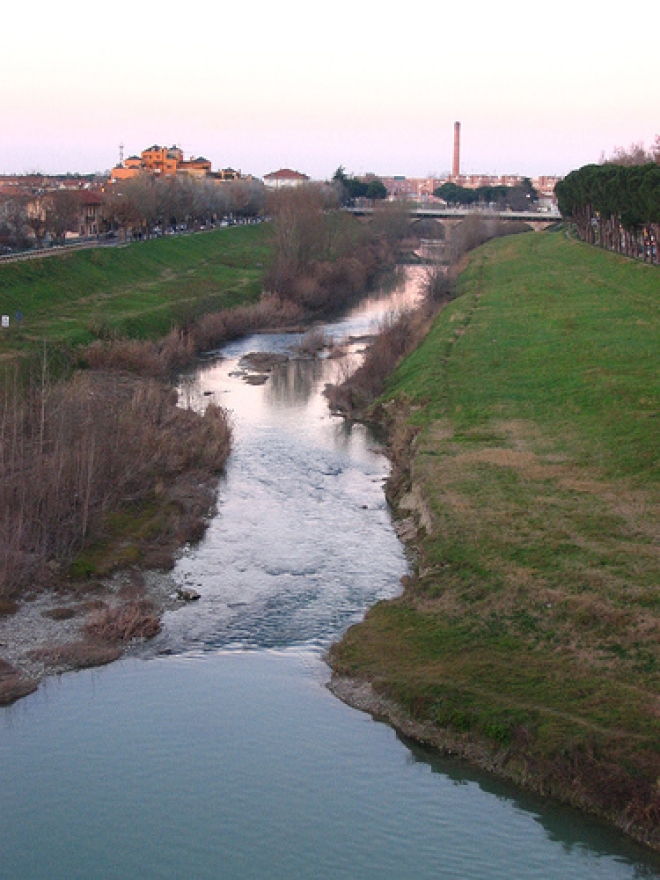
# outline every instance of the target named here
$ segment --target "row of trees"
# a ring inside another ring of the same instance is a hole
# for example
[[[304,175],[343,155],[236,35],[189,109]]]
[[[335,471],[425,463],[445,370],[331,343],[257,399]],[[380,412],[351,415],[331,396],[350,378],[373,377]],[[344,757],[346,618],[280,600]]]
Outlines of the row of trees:
[[[111,184],[98,193],[101,200],[97,226],[99,234],[115,233],[128,237],[148,237],[157,232],[181,227],[197,228],[229,218],[239,220],[255,217],[263,213],[266,202],[265,186],[257,181],[236,181],[219,184],[190,178],[158,178],[145,174],[129,180]],[[59,243],[64,242],[67,232],[79,232],[85,197],[91,191],[62,189],[38,193],[21,192],[7,196],[0,203],[0,245],[17,250],[24,249],[34,242],[38,246],[48,239]]]
[[[112,185],[104,195],[103,216],[109,231],[120,232],[147,237],[155,231],[175,230],[182,226],[193,228],[210,225],[226,218],[240,220],[257,217],[264,212],[266,201],[266,189],[260,182],[251,180],[218,183],[190,178],[168,177],[161,178],[148,175],[141,175],[130,180]]]
[[[434,196],[443,199],[447,204],[467,206],[477,204],[492,204],[503,210],[507,208],[517,211],[529,210],[532,206],[538,202],[538,194],[529,179],[525,178],[520,185],[512,187],[502,185],[490,186],[484,186],[472,189],[461,186],[453,182],[448,182],[434,190]]]
[[[226,218],[240,222],[269,212],[269,198],[277,206],[277,195],[269,194],[261,181],[249,180],[218,183],[186,177],[157,177],[146,174],[110,185],[98,193],[102,201],[98,215],[98,234],[114,233],[129,238],[143,238],[183,226],[193,229],[219,222]],[[17,192],[0,199],[0,247],[22,250],[34,243],[39,246],[45,241],[63,242],[68,232],[79,232],[85,194],[91,191],[62,189],[45,192]],[[348,174],[339,166],[330,184],[322,188],[324,209],[352,203],[359,197],[381,202],[387,198],[387,191],[381,180],[375,177],[363,181]]]
[[[555,187],[559,208],[563,216],[573,221],[580,238],[589,243],[653,263],[659,263],[658,244],[660,237],[660,165],[652,162],[641,165],[632,163],[624,165],[609,163],[598,165],[587,165],[570,173]]]

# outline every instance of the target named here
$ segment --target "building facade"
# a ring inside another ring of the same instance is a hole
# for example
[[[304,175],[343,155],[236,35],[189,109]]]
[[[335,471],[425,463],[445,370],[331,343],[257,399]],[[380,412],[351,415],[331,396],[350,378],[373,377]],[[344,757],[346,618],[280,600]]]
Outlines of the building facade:
[[[310,178],[305,174],[289,169],[279,169],[278,171],[272,172],[264,176],[263,180],[265,186],[274,189],[278,189],[288,187],[297,187],[309,182]]]
[[[110,177],[112,182],[126,180],[136,177],[143,172],[154,176],[171,177],[178,175],[185,175],[199,179],[203,179],[212,175],[212,162],[204,157],[191,157],[186,160],[182,150],[176,146],[168,147],[154,145],[141,152],[140,156],[132,156],[121,162],[112,169]],[[234,177],[224,177],[221,179],[236,179],[241,174],[233,171]]]

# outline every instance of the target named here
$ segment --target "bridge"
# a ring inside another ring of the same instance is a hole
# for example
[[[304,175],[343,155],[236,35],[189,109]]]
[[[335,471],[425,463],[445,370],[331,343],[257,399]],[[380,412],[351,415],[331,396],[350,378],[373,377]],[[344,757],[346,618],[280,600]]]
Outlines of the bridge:
[[[450,220],[459,221],[473,215],[479,216],[485,219],[498,219],[511,222],[524,222],[543,228],[561,220],[561,215],[557,210],[551,211],[517,211],[507,210],[501,211],[484,208],[455,207],[430,205],[425,206],[411,205],[409,212],[411,216],[421,219],[426,218],[441,220]],[[367,216],[373,214],[374,206],[352,206],[343,209],[358,216]]]

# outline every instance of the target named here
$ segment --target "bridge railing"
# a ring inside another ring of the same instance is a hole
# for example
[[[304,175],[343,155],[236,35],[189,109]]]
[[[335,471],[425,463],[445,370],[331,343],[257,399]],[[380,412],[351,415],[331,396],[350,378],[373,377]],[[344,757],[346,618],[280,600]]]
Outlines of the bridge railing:
[[[473,207],[444,207],[430,205],[426,206],[418,205],[410,205],[410,214],[420,216],[434,217],[455,218],[477,215],[492,217],[508,220],[525,220],[531,222],[551,222],[561,219],[561,215],[558,210],[542,211],[521,211],[501,210],[483,206]],[[374,210],[373,206],[351,206],[343,209],[355,214],[371,214]]]

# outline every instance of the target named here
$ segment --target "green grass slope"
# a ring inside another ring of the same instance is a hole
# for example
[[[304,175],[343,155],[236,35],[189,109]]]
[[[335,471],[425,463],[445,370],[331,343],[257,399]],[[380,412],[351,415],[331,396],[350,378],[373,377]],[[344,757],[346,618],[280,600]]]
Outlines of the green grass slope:
[[[445,730],[465,753],[477,742],[502,773],[600,812],[657,847],[660,816],[660,363],[660,271],[569,241],[559,234],[530,234],[497,240],[476,251],[460,280],[460,296],[441,313],[427,338],[391,378],[387,397],[405,405],[408,421],[419,431],[411,455],[411,492],[397,499],[402,508],[414,509],[420,525],[417,544],[419,572],[400,599],[379,604],[334,648],[332,662],[338,672],[368,679],[415,717]]]
[[[185,322],[206,312],[258,300],[261,289],[262,264],[268,258],[270,233],[267,225],[224,228],[201,234],[140,242],[123,247],[88,250],[0,266],[0,312],[10,317],[10,328],[0,332],[0,358],[36,347],[45,339],[49,343],[72,345],[90,342],[96,337],[117,334],[141,338],[165,335],[175,323]],[[18,310],[24,315],[21,324],[14,320]]]

